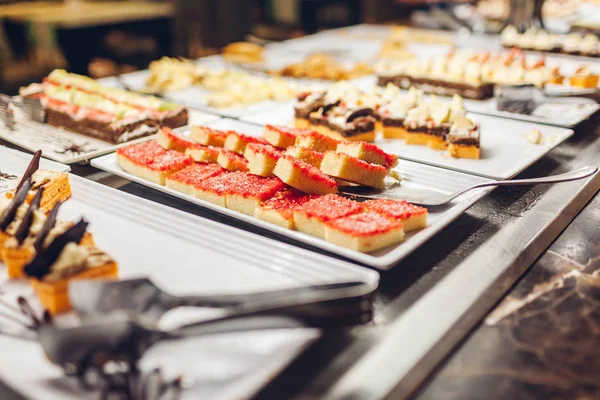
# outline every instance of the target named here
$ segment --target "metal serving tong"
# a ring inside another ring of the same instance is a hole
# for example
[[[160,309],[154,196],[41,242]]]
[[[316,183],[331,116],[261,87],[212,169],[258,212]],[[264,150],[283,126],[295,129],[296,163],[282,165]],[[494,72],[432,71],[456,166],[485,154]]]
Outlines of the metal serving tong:
[[[371,296],[375,288],[368,284],[359,281],[315,285],[272,291],[227,295],[205,295],[175,296],[162,290],[147,278],[114,281],[106,280],[79,280],[71,282],[69,286],[69,295],[75,312],[84,319],[109,313],[115,310],[127,310],[141,316],[157,319],[169,310],[182,306],[195,307],[222,308],[230,315],[242,315],[259,311],[304,318],[310,325],[321,326],[332,324],[341,325],[361,323],[370,320]]]

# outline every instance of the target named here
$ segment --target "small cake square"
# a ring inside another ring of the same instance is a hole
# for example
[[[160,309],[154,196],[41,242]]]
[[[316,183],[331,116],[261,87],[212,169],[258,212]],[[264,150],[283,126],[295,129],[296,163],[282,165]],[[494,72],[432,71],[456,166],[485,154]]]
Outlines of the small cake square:
[[[404,231],[408,232],[416,230],[423,229],[427,226],[427,219],[428,211],[426,208],[412,204],[404,200],[382,199],[375,199],[373,200],[369,200],[362,203],[366,208],[373,211],[389,217],[402,220],[404,227]]]
[[[226,206],[226,192],[231,191],[232,185],[235,185],[236,172],[226,172],[219,174],[201,182],[196,186],[193,195],[197,198],[224,207]]]
[[[199,186],[200,183],[214,176],[224,173],[225,171],[219,164],[193,164],[173,174],[166,179],[166,186],[169,188],[188,195],[193,195],[195,188]]]
[[[254,215],[255,211],[261,203],[271,198],[285,187],[284,183],[279,178],[267,178],[247,173],[236,173],[230,178],[235,180],[232,184],[231,189],[226,192],[226,207],[233,210],[249,215]]]
[[[234,152],[225,149],[221,149],[217,158],[217,163],[222,167],[230,171],[248,171],[248,161],[242,156]]]
[[[333,194],[329,194],[309,201],[297,208],[294,212],[294,222],[296,229],[302,232],[316,236],[321,238],[325,238],[325,223],[332,220],[363,212],[364,208],[361,204],[352,200]]]
[[[296,141],[297,135],[303,133],[307,133],[308,130],[298,129],[296,128],[278,125],[273,125],[267,124],[263,133],[263,138],[270,144],[275,147],[284,149],[294,145]]]
[[[268,177],[273,176],[273,170],[278,160],[282,154],[281,150],[274,148],[273,146],[250,143],[245,148],[244,156],[248,163],[249,172],[253,174]]]
[[[338,144],[336,151],[347,154],[372,164],[382,165],[388,169],[395,167],[398,163],[398,155],[388,153],[382,150],[379,146],[362,141],[343,141]]]
[[[30,204],[37,192],[42,188],[44,188],[40,204],[40,208],[42,212],[47,213],[59,202],[63,202],[71,197],[72,191],[69,181],[68,173],[37,169],[31,176],[32,181],[30,190],[27,195],[26,202]],[[16,189],[6,193],[7,198],[12,199],[16,193]]]
[[[360,252],[369,252],[401,242],[404,238],[403,223],[399,220],[394,220],[383,215],[372,211],[367,211],[359,213],[325,222],[325,239],[331,243]]]
[[[164,186],[167,177],[181,169],[193,163],[192,158],[174,150],[167,150],[161,147],[156,141],[152,140],[147,142],[139,143],[117,149],[116,153],[118,165],[125,171],[139,177]]]
[[[387,174],[387,169],[380,165],[370,163],[348,155],[344,153],[334,152],[327,152],[321,164],[321,171],[328,175],[341,179],[363,185],[378,188],[384,187],[384,180]]]
[[[157,134],[155,139],[158,144],[164,148],[168,150],[174,150],[179,152],[183,152],[190,146],[195,144],[195,142],[183,136],[174,133],[170,128],[164,127]]]
[[[221,149],[216,147],[206,146],[196,143],[185,149],[185,154],[191,157],[195,162],[202,163],[217,163],[218,157]]]
[[[337,193],[337,185],[335,180],[329,177],[312,165],[287,155],[282,155],[279,159],[272,173],[288,185],[306,193],[319,194]]]
[[[206,146],[223,147],[227,136],[229,133],[228,131],[224,131],[212,129],[208,127],[202,126],[192,126],[190,133],[190,137],[196,142]]]
[[[307,202],[320,196],[312,195],[304,193],[294,189],[283,190],[277,193],[270,199],[261,204],[255,211],[254,216],[259,219],[289,229],[295,229],[294,222],[294,211]]]
[[[298,135],[296,141],[295,145],[300,147],[304,147],[315,151],[323,153],[329,151],[333,151],[336,149],[339,142],[338,140],[317,132],[313,130],[306,130],[308,131]]]
[[[229,132],[225,141],[224,148],[230,151],[240,154],[244,154],[245,149],[247,144],[251,143],[264,144],[268,144],[263,138],[257,137],[235,132]]]
[[[318,168],[319,169],[324,156],[323,153],[317,152],[305,147],[291,146],[286,149],[284,154],[288,155],[297,159],[301,160]]]

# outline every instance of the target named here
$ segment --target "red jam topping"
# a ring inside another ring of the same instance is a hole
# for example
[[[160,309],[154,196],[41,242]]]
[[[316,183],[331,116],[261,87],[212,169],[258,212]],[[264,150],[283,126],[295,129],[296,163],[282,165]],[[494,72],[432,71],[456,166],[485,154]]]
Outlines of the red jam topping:
[[[222,147],[226,138],[230,131],[224,131],[212,129],[208,127],[202,126],[197,126],[200,132],[201,132],[207,137],[207,141],[217,146]]]
[[[174,133],[171,129],[167,127],[163,127],[162,129],[161,127],[161,134],[165,135],[169,140],[179,146],[181,146],[185,148],[192,146],[196,144],[195,142],[187,138],[180,135]]]
[[[177,172],[169,177],[168,179],[176,181],[196,187],[206,180],[214,176],[224,173],[225,171],[219,164],[193,164]]]
[[[285,154],[287,154],[301,160],[313,165],[320,165],[324,157],[323,153],[320,153],[307,148],[303,147],[292,146],[287,148]]]
[[[279,178],[267,178],[247,173],[243,173],[236,178],[236,182],[230,193],[242,196],[249,199],[250,197],[259,199],[260,201],[264,201],[270,198],[276,193],[285,187],[284,183]]]
[[[262,154],[266,156],[270,157],[276,160],[280,158],[282,154],[282,152],[274,147],[273,146],[253,143],[249,143],[246,148],[257,154]]]
[[[337,219],[327,222],[328,226],[341,232],[355,236],[368,236],[386,233],[392,230],[401,229],[403,225],[401,221],[396,221],[373,211],[366,211],[364,212]]]
[[[117,154],[122,155],[133,163],[144,167],[154,171],[168,171],[193,164],[193,159],[179,152],[171,150],[166,150],[159,145],[156,141],[152,140],[143,143],[139,143],[118,149]]]
[[[248,170],[248,161],[242,156],[234,152],[224,149],[220,149],[219,160],[221,163],[226,161],[227,168],[233,170]]]
[[[427,209],[410,203],[404,200],[379,199],[365,201],[363,204],[369,209],[378,213],[391,217],[404,220],[416,216],[427,214]]]
[[[320,197],[317,195],[306,194],[294,189],[287,190],[281,191],[261,205],[261,208],[274,211],[278,213],[287,220],[291,220],[295,210],[310,200]]]
[[[329,148],[334,149],[336,148],[339,141],[310,129],[306,129],[305,131],[297,136],[301,143],[305,141],[317,142]]]
[[[264,139],[260,137],[252,136],[245,134],[232,131],[228,131],[228,136],[234,135],[237,136],[238,140],[239,140],[247,144],[250,143],[264,144],[268,144]]]
[[[336,153],[336,157],[343,159],[343,161],[352,163],[354,167],[371,172],[376,172],[386,174],[388,169],[380,165],[376,164],[372,164],[365,161],[352,156],[350,156],[344,153]]]
[[[314,131],[307,129],[303,129],[280,125],[273,125],[267,124],[266,127],[267,129],[275,131],[282,135],[287,137],[291,139],[295,138],[300,135],[304,134],[308,134]]]
[[[314,166],[306,162],[297,159],[287,155],[282,155],[281,159],[282,158],[290,162],[295,169],[299,169],[303,175],[304,175],[309,179],[323,183],[331,188],[336,189],[337,185],[336,181],[322,172]]]
[[[340,218],[361,212],[364,208],[361,204],[352,200],[333,194],[329,194],[309,201],[302,206],[301,210],[309,217],[318,219],[322,221],[327,221]]]
[[[388,153],[375,144],[361,141],[351,142],[353,141],[343,142],[343,145],[348,146],[359,147],[363,149],[363,151],[374,153],[384,158],[386,166],[389,168],[396,163],[398,159],[398,155]]]

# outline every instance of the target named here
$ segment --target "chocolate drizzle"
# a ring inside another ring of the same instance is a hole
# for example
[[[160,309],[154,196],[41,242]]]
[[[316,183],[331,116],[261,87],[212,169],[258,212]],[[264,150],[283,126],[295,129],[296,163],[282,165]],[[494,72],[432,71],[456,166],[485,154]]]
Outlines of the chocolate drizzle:
[[[14,236],[17,240],[20,246],[28,236],[31,226],[34,220],[34,214],[36,210],[38,210],[41,203],[41,199],[43,194],[44,188],[40,188],[33,199]]]
[[[326,104],[319,109],[318,112],[321,115],[325,115],[328,111],[337,106],[341,103],[340,102],[339,100],[333,103]]]
[[[61,202],[57,202],[51,211],[38,234],[34,243],[34,247],[37,253],[42,252],[44,247],[44,243],[48,235],[51,230],[55,225],[58,212],[62,203]]]
[[[17,214],[18,209],[26,200],[29,191],[31,186],[31,178],[27,178],[21,188],[16,192],[15,196],[9,206],[5,210],[0,217],[0,231],[5,231],[8,227],[14,220]]]
[[[18,191],[21,187],[27,178],[32,178],[33,175],[39,168],[40,159],[42,154],[42,150],[39,150],[35,152],[35,153],[18,185],[16,190]]]
[[[360,108],[349,113],[346,118],[346,122],[350,122],[357,118],[364,116],[372,116],[374,111],[370,108]]]
[[[88,224],[89,223],[82,219],[80,221],[60,235],[50,244],[48,248],[38,253],[34,259],[29,264],[25,266],[24,270],[26,275],[40,280],[50,273],[51,267],[56,261],[65,247],[69,243],[80,243],[86,231]]]

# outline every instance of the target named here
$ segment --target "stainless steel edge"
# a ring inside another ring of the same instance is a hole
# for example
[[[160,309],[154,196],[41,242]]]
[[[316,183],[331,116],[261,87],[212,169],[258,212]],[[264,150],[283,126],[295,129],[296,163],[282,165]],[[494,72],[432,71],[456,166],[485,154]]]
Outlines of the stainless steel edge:
[[[373,399],[386,398],[403,399],[411,395],[451,350],[490,309],[556,238],[600,188],[600,173],[586,180],[552,186],[531,209],[496,233],[493,237],[461,262],[456,268],[433,287],[390,325],[386,327],[384,336],[333,384],[322,398],[327,399]],[[600,139],[584,150],[568,168],[576,168],[585,165],[599,165]]]

